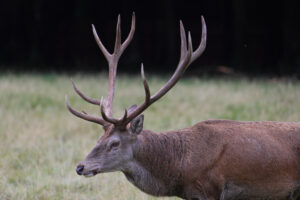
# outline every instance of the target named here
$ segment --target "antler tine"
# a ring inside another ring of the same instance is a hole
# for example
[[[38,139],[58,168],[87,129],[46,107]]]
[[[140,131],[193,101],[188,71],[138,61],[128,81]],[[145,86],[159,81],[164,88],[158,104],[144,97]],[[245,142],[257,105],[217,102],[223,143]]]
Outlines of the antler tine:
[[[149,86],[146,80],[144,72],[144,67],[142,62],[141,67],[141,75],[144,87],[145,93],[145,101],[147,104],[150,100],[151,95],[150,97],[150,91]]]
[[[101,118],[90,115],[83,111],[84,112],[81,112],[77,111],[70,106],[67,96],[65,96],[65,102],[69,111],[74,115],[85,120],[99,124],[103,126],[106,126],[107,124],[107,122],[106,122],[102,119]]]
[[[201,42],[198,47],[193,53],[192,56],[190,63],[194,62],[204,51],[206,47],[207,35],[207,30],[205,20],[203,16],[201,16],[202,27],[202,31]]]
[[[190,57],[188,58],[189,62],[189,63],[185,65],[183,73],[185,71],[188,66],[192,63],[191,58],[192,60],[193,51],[192,40],[191,33],[189,30],[188,35],[188,44],[187,57]]]
[[[130,31],[126,39],[121,46],[121,53],[125,50],[131,41],[134,35],[135,29],[135,22],[136,24],[135,16],[135,12],[132,13],[131,27]]]
[[[98,44],[98,45],[100,49],[104,55],[107,61],[109,62],[111,58],[112,55],[110,54],[104,46],[99,37],[98,36],[97,32],[93,24],[92,23],[92,28],[93,34],[97,44]]]
[[[102,118],[106,121],[113,124],[118,125],[124,124],[124,122],[127,118],[128,113],[126,108],[122,118],[118,119],[113,118],[106,115],[105,108],[101,100],[101,106],[100,104]]]
[[[186,46],[186,35],[185,31],[184,26],[181,20],[180,21],[180,29],[181,45],[180,59],[181,61],[184,57],[185,56],[187,47]]]
[[[104,120],[113,124],[117,122],[116,121],[114,118],[110,118],[110,117],[106,115],[105,109],[103,104],[101,100],[101,103],[100,108],[102,117]]]
[[[72,80],[72,84],[75,91],[82,99],[92,104],[96,105],[100,105],[100,101],[96,99],[91,98],[84,95],[76,86],[75,82]]]
[[[121,26],[121,19],[119,14],[118,16],[118,20],[116,30],[116,38],[115,43],[114,54],[121,56],[121,55],[127,47],[131,41],[133,37],[135,30],[135,14],[133,11],[131,23],[131,28],[129,33],[126,39],[122,44],[121,41],[121,29],[120,24]]]
[[[189,31],[188,34],[188,47],[187,44],[185,30],[182,22],[180,20],[180,28],[181,46],[181,50],[180,59],[177,67],[174,73],[167,83],[152,96],[150,98],[150,91],[144,75],[144,70],[142,64],[141,71],[141,75],[143,80],[145,92],[146,98],[145,96],[145,101],[140,105],[133,111],[131,112],[125,121],[126,125],[128,123],[140,114],[146,109],[153,103],[159,99],[169,91],[177,82],[191,63],[202,54],[205,48],[206,44],[206,26],[203,16],[202,18],[202,40],[200,45],[195,52],[193,52],[192,41],[191,33]]]
[[[121,29],[120,25],[121,21],[120,15],[118,15],[118,19],[116,29],[116,37],[115,41],[114,54],[118,54],[120,50],[121,46]]]

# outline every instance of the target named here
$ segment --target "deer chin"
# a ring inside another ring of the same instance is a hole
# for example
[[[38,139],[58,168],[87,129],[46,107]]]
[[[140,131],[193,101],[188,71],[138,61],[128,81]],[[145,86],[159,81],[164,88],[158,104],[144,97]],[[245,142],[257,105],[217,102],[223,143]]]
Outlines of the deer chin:
[[[90,172],[86,174],[83,175],[88,178],[89,177],[90,177],[94,176],[98,173]]]
[[[84,173],[83,172],[83,176],[88,177],[86,178],[91,177],[92,177],[96,175],[102,173],[100,174],[104,173],[115,172],[120,170],[107,169],[103,169],[99,168],[97,169],[91,170]]]
[[[94,176],[99,173],[98,170],[93,170],[89,171],[85,173],[83,173],[83,176],[87,177],[91,177]]]

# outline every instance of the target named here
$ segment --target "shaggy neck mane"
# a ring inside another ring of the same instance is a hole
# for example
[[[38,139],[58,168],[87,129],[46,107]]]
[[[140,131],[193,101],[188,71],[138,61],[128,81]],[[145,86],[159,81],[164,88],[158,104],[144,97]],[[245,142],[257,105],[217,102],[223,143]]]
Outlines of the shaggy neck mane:
[[[181,189],[183,184],[182,175],[185,163],[183,159],[187,159],[187,148],[185,144],[183,134],[179,134],[177,131],[157,134],[150,131],[143,131],[138,137],[138,141],[134,148],[134,162],[125,174],[126,176],[131,182],[142,190],[153,195],[168,195],[166,196],[176,195],[182,192]]]

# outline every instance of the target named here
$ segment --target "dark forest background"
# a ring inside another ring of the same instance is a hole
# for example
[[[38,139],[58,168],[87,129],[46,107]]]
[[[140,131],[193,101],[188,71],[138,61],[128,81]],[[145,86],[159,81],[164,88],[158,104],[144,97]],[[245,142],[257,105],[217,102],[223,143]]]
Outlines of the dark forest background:
[[[106,70],[106,62],[94,40],[91,29],[91,23],[95,24],[98,34],[107,48],[111,51],[113,47],[117,14],[121,13],[122,21],[122,33],[123,39],[127,36],[130,26],[131,14],[135,10],[137,20],[135,36],[131,44],[122,57],[119,69],[124,72],[138,72],[140,63],[143,62],[147,71],[160,72],[166,72],[173,71],[177,63],[179,55],[179,20],[182,19],[187,30],[191,30],[194,48],[199,44],[201,33],[201,14],[205,17],[208,30],[207,49],[191,70],[196,73],[237,73],[261,75],[290,76],[300,76],[300,19],[299,4],[297,0],[275,1],[247,0],[218,0],[176,1],[168,0],[136,1],[117,0],[119,1],[99,0],[83,1],[79,0],[11,0],[9,1],[0,1],[0,66],[2,71],[10,70],[19,71],[81,71],[90,72]]]

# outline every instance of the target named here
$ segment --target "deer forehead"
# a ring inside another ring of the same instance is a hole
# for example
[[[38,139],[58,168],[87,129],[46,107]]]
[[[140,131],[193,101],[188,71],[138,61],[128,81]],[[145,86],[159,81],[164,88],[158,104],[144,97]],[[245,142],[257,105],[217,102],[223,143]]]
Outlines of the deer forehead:
[[[127,131],[127,130],[120,129],[113,126],[110,127],[110,128],[106,130],[104,134],[98,139],[97,143],[103,142],[107,142],[113,139],[120,139],[120,141],[123,137],[121,136],[125,136],[125,135]]]

